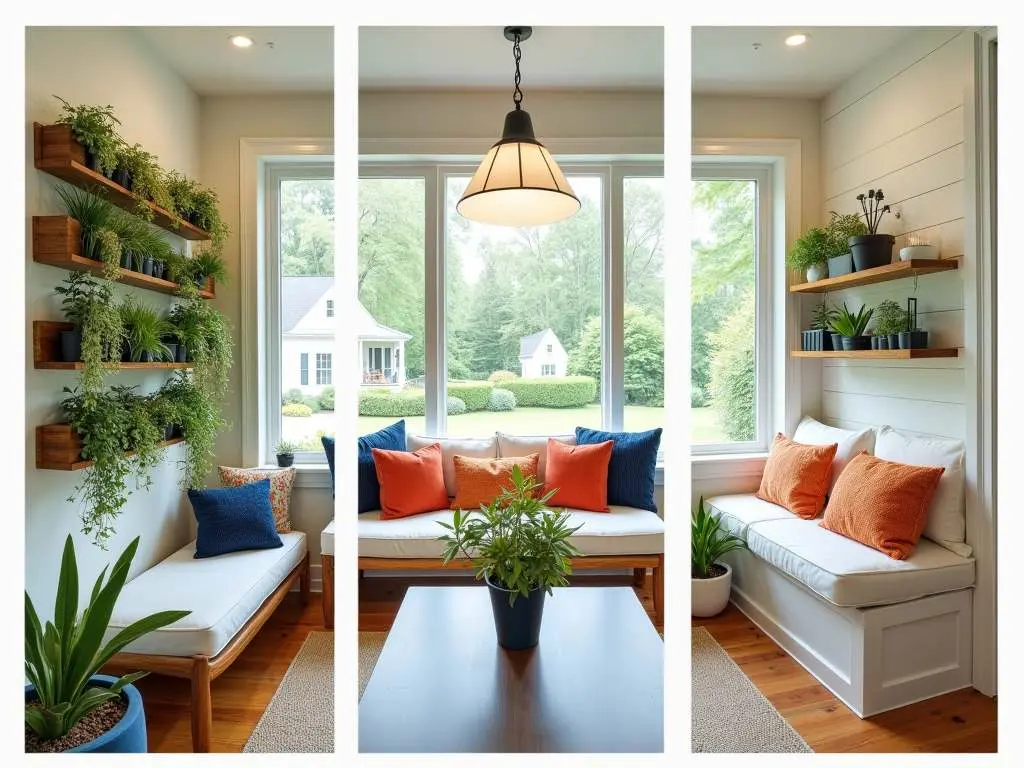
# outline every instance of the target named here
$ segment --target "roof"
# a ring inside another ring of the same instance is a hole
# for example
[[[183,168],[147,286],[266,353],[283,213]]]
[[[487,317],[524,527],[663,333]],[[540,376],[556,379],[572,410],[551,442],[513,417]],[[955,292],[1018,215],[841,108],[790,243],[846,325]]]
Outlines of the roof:
[[[411,335],[379,323],[361,303],[357,301],[357,311],[356,326],[358,338],[362,340],[401,341],[407,341],[411,339]]]
[[[316,304],[334,285],[334,276],[284,276],[281,280],[281,306],[282,332],[286,333],[292,330],[309,312]]]
[[[530,335],[522,337],[520,341],[520,358],[530,358],[537,352],[540,345],[545,336],[550,333],[554,336],[556,341],[558,340],[552,329],[548,328]]]

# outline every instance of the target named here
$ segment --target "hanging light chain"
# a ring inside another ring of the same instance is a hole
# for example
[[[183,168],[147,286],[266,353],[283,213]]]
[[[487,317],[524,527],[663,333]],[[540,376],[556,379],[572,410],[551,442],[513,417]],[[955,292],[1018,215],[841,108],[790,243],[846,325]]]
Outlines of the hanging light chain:
[[[513,100],[515,105],[515,110],[520,110],[523,96],[520,86],[521,79],[520,66],[521,55],[520,42],[520,35],[515,33],[513,49],[515,64],[515,75],[514,79],[515,85]]]

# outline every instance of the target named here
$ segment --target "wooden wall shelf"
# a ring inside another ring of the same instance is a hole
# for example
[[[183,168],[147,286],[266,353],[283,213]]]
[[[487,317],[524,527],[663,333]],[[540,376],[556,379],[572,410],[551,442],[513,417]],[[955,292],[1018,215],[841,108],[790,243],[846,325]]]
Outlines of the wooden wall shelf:
[[[73,329],[73,325],[69,323],[48,321],[33,321],[33,350],[34,368],[44,370],[83,370],[85,366],[80,362],[65,362],[60,359],[60,332]],[[119,362],[118,369],[137,370],[172,370],[193,368],[194,363],[160,362]],[[113,363],[107,363],[107,367],[113,367]]]
[[[958,358],[959,348],[925,348],[923,349],[893,350],[820,351],[807,351],[795,350],[790,353],[792,357],[803,358],[834,358],[857,359],[886,359],[895,360],[933,358]]]
[[[163,229],[187,240],[198,241],[207,241],[211,239],[211,234],[134,193],[86,166],[85,150],[74,138],[68,125],[42,125],[34,122],[34,159],[35,167],[82,189],[94,187],[106,190],[105,198],[113,204],[132,213],[141,201],[154,212],[153,223]]]
[[[959,264],[959,256],[953,258],[941,259],[917,259],[906,261],[900,261],[884,266],[851,273],[843,276],[789,286],[790,293],[822,293],[895,280],[920,275],[956,270]]]
[[[81,248],[81,229],[78,221],[65,215],[33,216],[33,261],[73,271],[85,271],[100,275],[103,270],[103,263],[76,254]],[[119,282],[128,285],[170,295],[178,295],[179,284],[172,281],[152,277],[132,270],[121,268]],[[215,281],[210,277],[206,289],[200,290],[200,296],[205,299],[215,299]]]
[[[36,469],[75,471],[88,468],[94,463],[90,460],[86,460],[81,457],[81,439],[68,423],[36,426]],[[184,442],[184,438],[176,438],[158,443],[161,448]],[[129,451],[126,455],[132,455]]]

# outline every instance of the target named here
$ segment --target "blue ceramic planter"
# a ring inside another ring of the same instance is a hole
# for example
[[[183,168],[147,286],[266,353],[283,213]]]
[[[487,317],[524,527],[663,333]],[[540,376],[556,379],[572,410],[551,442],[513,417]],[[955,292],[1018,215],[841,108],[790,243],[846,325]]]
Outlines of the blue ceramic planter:
[[[129,684],[122,691],[122,695],[127,699],[128,707],[123,717],[113,728],[92,741],[67,751],[74,752],[124,753],[144,753],[148,752],[146,724],[141,694],[134,685]],[[94,675],[91,679],[92,683],[107,687],[119,679],[108,675]],[[36,699],[34,686],[25,684],[25,697],[26,703]]]

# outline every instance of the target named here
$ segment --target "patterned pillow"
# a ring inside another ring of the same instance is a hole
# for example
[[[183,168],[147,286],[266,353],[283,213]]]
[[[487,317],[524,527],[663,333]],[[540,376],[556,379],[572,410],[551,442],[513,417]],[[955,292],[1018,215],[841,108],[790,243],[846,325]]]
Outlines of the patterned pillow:
[[[291,494],[297,472],[295,467],[280,469],[235,468],[220,465],[219,470],[222,486],[235,487],[266,479],[270,479],[270,498],[276,530],[280,533],[292,531],[292,525],[289,512]]]

